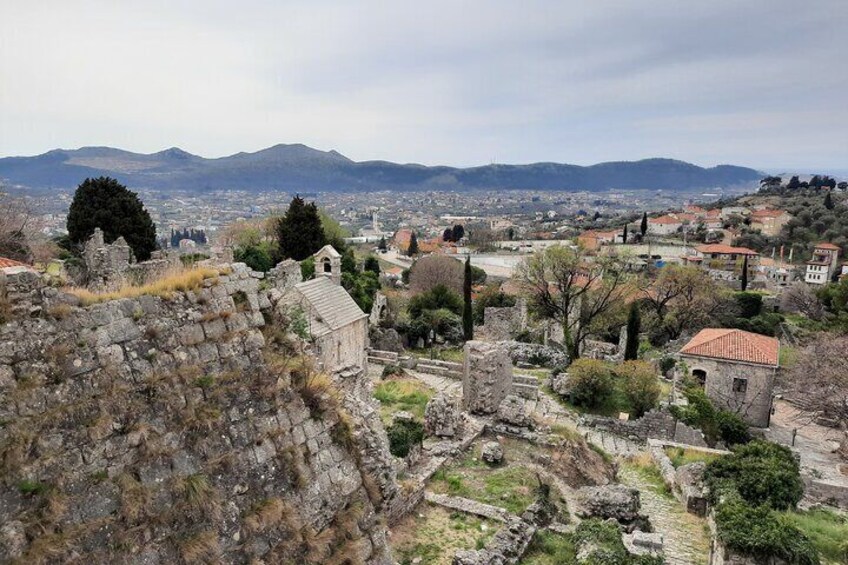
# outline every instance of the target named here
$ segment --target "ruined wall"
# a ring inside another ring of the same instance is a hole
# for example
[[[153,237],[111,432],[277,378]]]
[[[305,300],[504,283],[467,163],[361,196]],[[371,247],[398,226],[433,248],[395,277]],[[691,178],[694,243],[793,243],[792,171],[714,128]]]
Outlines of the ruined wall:
[[[42,289],[43,304],[35,317],[21,317],[0,327],[0,562],[80,561],[138,563],[216,562],[331,563],[390,563],[380,508],[398,493],[383,429],[375,409],[359,395],[335,395],[332,384],[308,371],[310,360],[267,345],[263,333],[270,304],[252,273],[241,270],[204,281],[201,288],[165,298],[150,296],[112,301],[83,308],[73,305],[74,299],[51,289]]]
[[[527,308],[525,300],[519,299],[514,307],[486,307],[484,310],[484,325],[480,327],[480,334],[485,336],[489,341],[501,341],[513,339],[527,329]]]

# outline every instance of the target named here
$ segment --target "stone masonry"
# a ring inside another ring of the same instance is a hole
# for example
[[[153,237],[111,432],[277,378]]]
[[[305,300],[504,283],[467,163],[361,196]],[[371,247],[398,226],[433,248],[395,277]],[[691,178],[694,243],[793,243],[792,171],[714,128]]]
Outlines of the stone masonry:
[[[469,341],[465,343],[463,378],[463,400],[464,408],[471,413],[484,414],[494,414],[510,390],[512,381],[512,362],[506,349],[500,345],[479,341]]]
[[[294,378],[308,367],[308,359],[294,359],[268,345],[262,331],[273,307],[259,284],[261,276],[235,264],[203,282],[199,288],[164,296],[143,296],[81,307],[73,296],[46,287],[39,291],[42,309],[29,316],[13,319],[0,326],[0,519],[0,562],[76,561],[138,563],[215,562],[351,562],[383,565],[391,562],[380,509],[398,494],[385,433],[374,405],[355,394],[342,395],[342,408]]]

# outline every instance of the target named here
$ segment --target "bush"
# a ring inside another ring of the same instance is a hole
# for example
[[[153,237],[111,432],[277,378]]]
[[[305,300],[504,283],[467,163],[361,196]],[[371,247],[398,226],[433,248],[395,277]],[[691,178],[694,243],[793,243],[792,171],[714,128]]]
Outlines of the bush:
[[[615,368],[615,375],[622,380],[621,386],[631,405],[634,416],[638,418],[656,406],[658,401],[661,390],[654,368],[650,362],[632,360],[625,362]]]
[[[463,301],[459,294],[443,285],[436,285],[431,289],[415,296],[410,300],[408,308],[409,313],[412,318],[418,318],[426,310],[431,310],[446,309],[458,315],[462,313]]]
[[[807,565],[817,565],[819,561],[816,551],[809,539],[783,516],[777,514],[767,506],[752,506],[736,497],[721,504],[717,509],[715,519],[718,536],[727,547],[744,555],[767,559],[771,557],[776,557],[794,564]]]
[[[660,370],[663,375],[667,375],[676,365],[676,359],[670,356],[665,356],[660,359],[659,366]]]
[[[381,379],[385,379],[393,377],[401,377],[406,375],[405,371],[402,367],[398,365],[393,364],[391,365],[386,365],[382,371],[381,375]]]
[[[572,402],[577,405],[592,408],[602,405],[610,399],[614,391],[614,382],[612,373],[608,365],[601,361],[589,359],[578,359],[569,366],[569,395]]]
[[[424,429],[422,424],[413,420],[398,420],[386,428],[391,455],[402,458],[407,456],[412,448],[423,441],[424,435]]]
[[[715,503],[723,493],[734,491],[746,502],[753,505],[766,505],[777,510],[794,508],[803,495],[803,483],[800,477],[799,465],[789,448],[770,442],[755,440],[743,446],[738,447],[734,453],[718,459],[708,464],[704,476]]]
[[[739,317],[749,319],[760,315],[762,312],[763,299],[761,294],[754,292],[746,292],[744,291],[735,293],[734,296],[739,312]]]
[[[737,415],[728,411],[716,409],[703,390],[697,386],[690,386],[684,392],[688,402],[688,406],[671,406],[672,414],[685,423],[702,431],[708,444],[714,446],[718,440],[722,440],[729,446],[745,443],[751,440],[746,423]]]
[[[485,323],[484,313],[486,307],[511,307],[516,305],[516,298],[500,291],[498,285],[489,285],[479,293],[474,301],[473,307],[474,311],[474,324],[481,325]]]

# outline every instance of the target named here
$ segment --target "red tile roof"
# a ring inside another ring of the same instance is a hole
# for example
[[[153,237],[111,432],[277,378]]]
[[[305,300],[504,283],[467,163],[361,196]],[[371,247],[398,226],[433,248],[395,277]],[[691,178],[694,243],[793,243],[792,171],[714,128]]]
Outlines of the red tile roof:
[[[649,218],[648,221],[649,223],[658,224],[679,224],[682,222],[678,219],[668,215],[664,215],[656,218]]]
[[[703,329],[680,350],[681,354],[772,366],[779,366],[779,339],[736,329]]]
[[[703,253],[731,254],[744,255],[759,255],[756,251],[743,247],[735,247],[723,244],[707,244],[696,247],[696,251]]]
[[[31,268],[30,265],[11,259],[3,257],[0,257],[0,268],[14,267],[21,266]]]
[[[758,210],[754,210],[751,215],[754,218],[776,218],[786,213],[782,210],[772,209],[760,209]]]
[[[825,242],[820,243],[816,244],[813,246],[818,249],[838,250],[841,249],[837,246],[833,244]]]

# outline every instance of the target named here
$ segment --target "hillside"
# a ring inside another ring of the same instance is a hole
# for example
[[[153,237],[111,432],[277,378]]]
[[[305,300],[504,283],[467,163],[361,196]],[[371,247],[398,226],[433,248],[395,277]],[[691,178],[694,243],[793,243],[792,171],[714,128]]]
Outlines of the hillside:
[[[750,168],[727,165],[705,168],[688,163],[669,159],[649,159],[633,162],[608,162],[585,167],[558,163],[538,163],[523,165],[490,165],[466,168],[372,161],[355,162],[335,151],[320,151],[301,144],[278,145],[252,153],[240,153],[216,159],[208,159],[174,148],[151,154],[141,154],[108,147],[87,147],[75,150],[53,150],[41,155],[29,157],[9,157],[0,159],[0,180],[8,184],[40,189],[51,188],[72,188],[87,177],[109,175],[134,188],[207,190],[224,189],[303,191],[440,190],[474,190],[523,189],[555,190],[656,189],[679,190],[753,184],[763,175]]]

